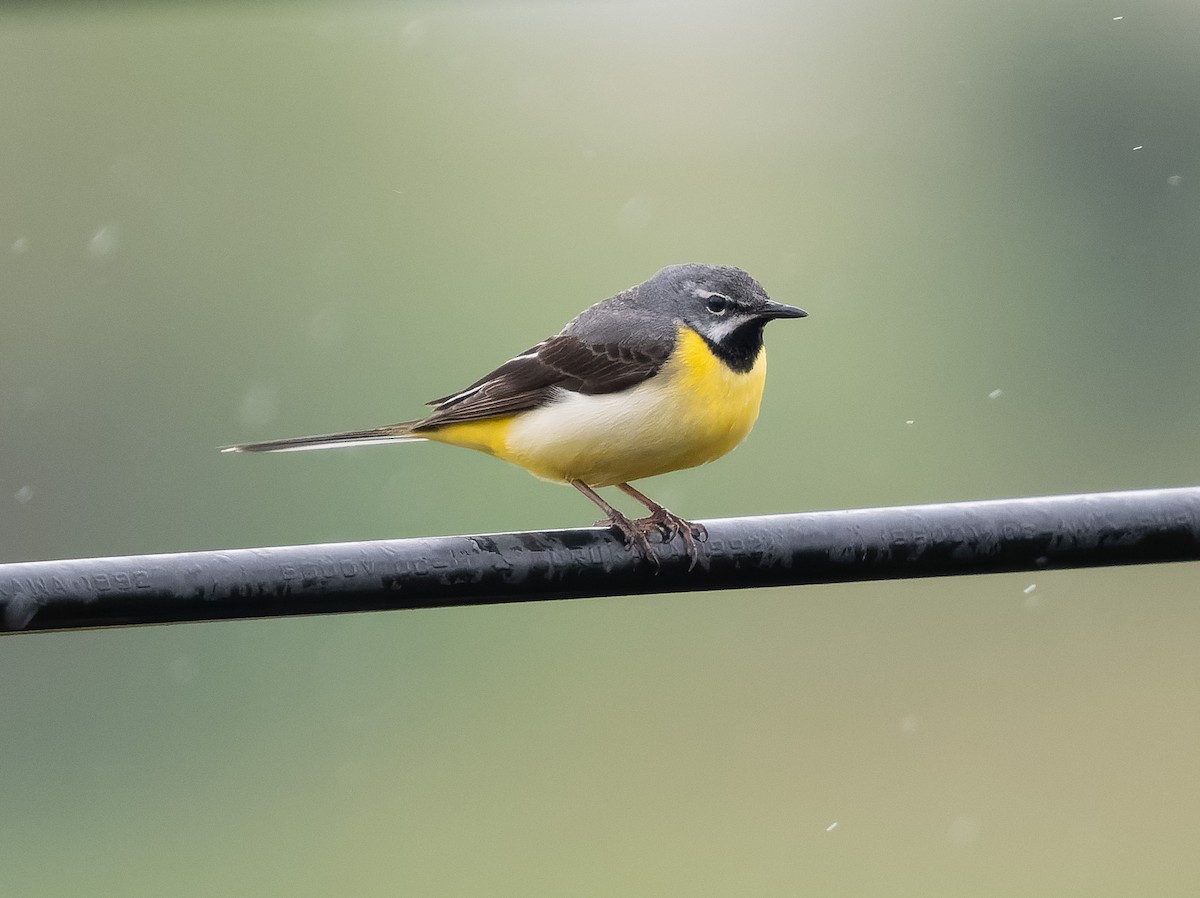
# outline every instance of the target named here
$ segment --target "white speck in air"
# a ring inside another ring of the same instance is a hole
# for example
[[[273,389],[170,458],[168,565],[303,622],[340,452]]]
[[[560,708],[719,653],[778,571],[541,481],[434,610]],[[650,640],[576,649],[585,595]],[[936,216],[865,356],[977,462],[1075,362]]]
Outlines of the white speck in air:
[[[910,736],[916,734],[919,730],[921,726],[920,716],[910,713],[903,716],[900,721],[900,727],[902,734]]]
[[[656,210],[656,203],[649,197],[643,194],[639,194],[632,197],[623,205],[618,214],[618,223],[623,230],[633,233],[641,233],[647,229],[654,217]]]
[[[1133,147],[1134,152],[1135,151],[1140,150],[1144,148],[1144,145],[1140,145]]]
[[[191,659],[185,656],[181,656],[174,659],[170,664],[169,668],[172,679],[179,684],[183,684],[190,683],[195,677],[195,666]]]
[[[831,832],[838,827],[838,822],[835,821],[825,828],[825,832]]]
[[[335,348],[342,342],[344,335],[343,315],[339,309],[332,307],[326,307],[312,316],[308,322],[307,330],[309,341],[319,348],[327,350]]]
[[[401,32],[401,38],[403,43],[409,47],[416,47],[426,42],[429,36],[429,27],[425,20],[418,18],[414,18],[405,24]]]
[[[17,503],[22,504],[28,503],[33,497],[33,491],[32,487],[28,485],[24,485],[15,492],[14,497]]]
[[[119,228],[114,222],[102,226],[93,234],[88,243],[88,252],[95,257],[102,257],[111,255],[117,249],[119,238]]]
[[[1175,174],[1167,177],[1167,184],[1172,187],[1178,187],[1182,183],[1183,179],[1181,175]]]
[[[911,425],[915,424],[915,419],[907,419],[905,422],[906,425]]]
[[[1003,389],[994,389],[988,393],[988,398],[994,400],[1000,398],[1003,394]]]
[[[1031,584],[1023,590],[1025,596],[1024,603],[1024,607],[1028,610],[1033,610],[1038,608],[1042,603],[1040,595],[1035,592],[1036,588],[1036,584]]]
[[[250,387],[241,400],[238,413],[240,422],[248,426],[259,426],[269,423],[276,417],[278,410],[278,399],[277,392],[274,386],[266,383],[259,383]]]
[[[1111,19],[1114,21],[1120,21],[1124,19],[1124,16],[1116,16]]]
[[[29,243],[27,237],[20,237],[11,244],[11,252],[18,255],[25,253],[28,249]]]
[[[970,816],[963,815],[952,821],[949,828],[948,836],[952,842],[962,845],[968,844],[978,840],[981,828],[978,820]]]

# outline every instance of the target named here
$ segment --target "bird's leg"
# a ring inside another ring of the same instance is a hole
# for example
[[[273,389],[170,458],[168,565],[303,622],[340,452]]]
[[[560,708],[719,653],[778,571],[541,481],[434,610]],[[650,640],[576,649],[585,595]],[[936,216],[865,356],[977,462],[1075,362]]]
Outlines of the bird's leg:
[[[638,551],[643,557],[653,561],[657,568],[658,559],[651,549],[644,529],[639,528],[636,523],[624,515],[583,482],[578,480],[571,480],[570,484],[609,515],[606,519],[596,522],[595,526],[613,528],[620,532],[627,544]]]
[[[645,506],[651,513],[648,517],[632,522],[634,527],[641,529],[650,528],[657,529],[662,535],[664,542],[670,541],[677,534],[682,536],[690,562],[689,570],[695,567],[697,559],[696,543],[707,541],[708,533],[703,525],[687,521],[655,502],[627,483],[617,484],[618,488]]]

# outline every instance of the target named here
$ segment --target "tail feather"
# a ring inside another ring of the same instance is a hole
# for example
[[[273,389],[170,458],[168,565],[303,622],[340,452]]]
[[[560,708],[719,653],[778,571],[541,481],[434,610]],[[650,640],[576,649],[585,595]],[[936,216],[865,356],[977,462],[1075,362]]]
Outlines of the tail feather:
[[[417,422],[406,422],[373,429],[275,440],[222,447],[221,452],[275,452],[300,451],[353,446],[376,445],[401,442],[420,441],[426,439],[413,433],[413,425]]]

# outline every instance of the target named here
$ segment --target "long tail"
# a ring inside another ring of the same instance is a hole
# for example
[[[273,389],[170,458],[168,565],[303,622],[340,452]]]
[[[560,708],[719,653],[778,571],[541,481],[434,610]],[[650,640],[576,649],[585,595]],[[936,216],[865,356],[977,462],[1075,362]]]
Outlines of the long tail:
[[[418,422],[404,422],[373,429],[268,441],[236,445],[222,448],[222,452],[275,452],[300,451],[353,446],[374,445],[391,443],[420,441],[426,438],[413,433],[413,425]]]

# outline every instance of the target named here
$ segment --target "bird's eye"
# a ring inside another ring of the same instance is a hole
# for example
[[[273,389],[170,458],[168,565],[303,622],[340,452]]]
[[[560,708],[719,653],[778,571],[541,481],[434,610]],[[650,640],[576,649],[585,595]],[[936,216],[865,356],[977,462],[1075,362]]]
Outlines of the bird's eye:
[[[721,315],[725,314],[729,307],[729,301],[722,297],[714,296],[707,299],[706,307],[709,312],[715,315]]]

